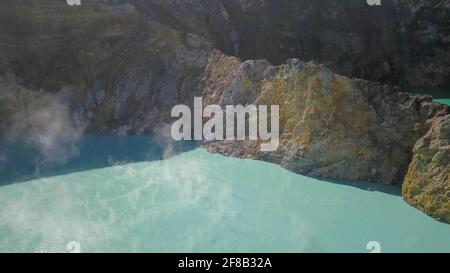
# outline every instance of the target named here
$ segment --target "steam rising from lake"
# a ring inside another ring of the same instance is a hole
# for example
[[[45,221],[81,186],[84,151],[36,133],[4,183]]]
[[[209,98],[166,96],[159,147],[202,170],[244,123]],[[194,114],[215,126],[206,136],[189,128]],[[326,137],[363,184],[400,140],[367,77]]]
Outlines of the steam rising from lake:
[[[210,154],[200,148],[163,160],[139,162],[59,175],[0,187],[0,251],[29,252],[66,252],[67,243],[75,241],[80,243],[82,252],[303,252],[344,251],[367,252],[366,246],[369,241],[379,241],[384,252],[407,251],[450,251],[450,226],[436,221],[406,204],[396,193],[395,188],[372,184],[358,183],[359,189],[351,184],[340,184],[322,181],[293,174],[275,165],[257,161],[236,159]],[[93,138],[97,146],[108,143],[107,138]]]

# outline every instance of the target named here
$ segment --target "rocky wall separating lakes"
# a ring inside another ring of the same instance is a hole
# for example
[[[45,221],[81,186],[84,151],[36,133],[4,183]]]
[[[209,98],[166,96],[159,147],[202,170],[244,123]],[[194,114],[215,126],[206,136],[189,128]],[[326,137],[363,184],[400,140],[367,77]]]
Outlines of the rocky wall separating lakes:
[[[170,138],[171,108],[178,104],[191,105],[195,96],[203,96],[205,104],[255,104],[280,106],[280,146],[276,152],[264,153],[258,149],[260,143],[247,141],[202,143],[210,151],[236,157],[270,161],[297,173],[326,179],[364,181],[402,186],[405,201],[437,219],[450,224],[450,125],[450,111],[448,106],[432,102],[431,96],[410,94],[394,85],[411,84],[440,86],[449,83],[449,1],[384,1],[381,8],[372,8],[363,1],[215,0],[201,1],[143,0],[83,1],[81,6],[70,7],[63,1],[4,0],[0,2],[0,135],[6,138],[21,134],[30,136],[36,145],[47,145],[44,140],[64,138],[62,145],[67,146],[82,133],[101,134],[157,135],[162,138]]]

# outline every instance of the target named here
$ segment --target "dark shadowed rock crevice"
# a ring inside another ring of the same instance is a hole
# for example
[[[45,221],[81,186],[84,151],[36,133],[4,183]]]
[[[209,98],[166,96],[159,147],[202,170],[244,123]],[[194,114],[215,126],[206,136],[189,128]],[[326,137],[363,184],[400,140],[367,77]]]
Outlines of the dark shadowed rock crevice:
[[[318,0],[209,0],[205,1],[129,0],[87,1],[80,7],[68,7],[64,1],[46,0],[37,2],[5,0],[1,4],[1,50],[7,54],[1,56],[0,61],[15,72],[20,73],[27,84],[42,85],[41,79],[43,75],[55,74],[53,78],[63,81],[80,80],[63,64],[70,64],[71,68],[80,66],[76,53],[80,48],[79,41],[97,40],[96,34],[109,28],[108,39],[102,39],[105,44],[117,43],[125,39],[119,28],[128,28],[140,20],[156,22],[175,31],[200,37],[228,55],[234,55],[244,60],[253,59],[266,59],[275,65],[284,63],[288,58],[298,58],[305,61],[314,60],[327,66],[337,73],[347,76],[398,85],[450,86],[449,78],[450,12],[449,0],[420,1],[400,0],[385,0],[380,7],[368,6],[365,0],[344,0],[340,1]],[[57,88],[59,83],[45,83],[46,87]],[[147,32],[143,27],[138,32]],[[75,45],[65,47],[75,41]],[[134,41],[127,36],[128,42]],[[15,56],[12,60],[7,56]]]
[[[448,57],[450,30],[448,24],[450,17],[450,5],[448,0],[434,1],[384,1],[380,7],[369,6],[365,1],[347,0],[341,1],[315,0],[265,0],[259,1],[237,0],[226,0],[222,1],[230,16],[230,21],[239,36],[239,56],[243,59],[256,59],[265,58],[275,64],[283,64],[286,59],[295,57],[305,61],[314,60],[325,64],[336,72],[347,76],[394,84],[419,85],[447,85],[449,81]]]

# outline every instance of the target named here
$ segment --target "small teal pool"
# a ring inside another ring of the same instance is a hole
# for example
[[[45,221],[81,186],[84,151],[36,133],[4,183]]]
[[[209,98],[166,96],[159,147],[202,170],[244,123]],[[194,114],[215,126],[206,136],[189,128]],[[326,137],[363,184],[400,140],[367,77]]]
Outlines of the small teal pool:
[[[65,252],[75,241],[80,247],[81,252],[370,252],[365,248],[370,241],[378,242],[383,252],[450,252],[450,225],[438,222],[406,204],[399,195],[397,188],[366,183],[333,183],[306,177],[289,172],[276,165],[258,161],[235,159],[207,153],[204,149],[195,149],[166,158],[158,156],[126,161],[126,149],[119,153],[123,161],[113,160],[103,164],[93,164],[94,168],[84,165],[84,170],[71,167],[70,171],[61,170],[54,172],[46,178],[25,180],[21,183],[8,183],[0,187],[0,252]],[[100,137],[91,137],[87,142],[96,143],[99,149],[108,142]],[[119,150],[136,142],[133,138],[120,140]],[[79,161],[86,155],[82,152]]]
[[[440,103],[450,105],[450,99],[435,99],[435,101]]]

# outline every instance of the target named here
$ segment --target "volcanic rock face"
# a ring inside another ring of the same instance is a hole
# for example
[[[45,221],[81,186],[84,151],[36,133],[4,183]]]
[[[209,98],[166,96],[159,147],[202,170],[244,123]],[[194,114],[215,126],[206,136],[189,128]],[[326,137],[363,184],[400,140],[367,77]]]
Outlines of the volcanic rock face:
[[[381,6],[369,6],[365,0],[343,0],[339,1],[319,0],[217,0],[198,1],[186,0],[181,1],[171,0],[110,0],[86,1],[79,7],[69,7],[64,1],[50,0],[37,1],[25,0],[5,0],[0,3],[0,31],[0,47],[4,53],[0,58],[0,71],[11,70],[19,74],[27,84],[40,85],[54,89],[70,80],[80,82],[81,75],[73,70],[86,70],[84,61],[106,58],[107,54],[86,55],[88,45],[105,51],[107,47],[115,48],[114,56],[120,51],[120,44],[131,51],[137,39],[159,27],[149,28],[149,21],[184,35],[189,33],[208,41],[216,48],[229,55],[233,55],[243,59],[265,59],[274,64],[283,64],[287,58],[298,58],[305,61],[316,60],[342,75],[387,83],[411,85],[449,85],[450,59],[448,52],[450,44],[450,2],[446,0],[421,1],[401,0],[385,0]],[[45,75],[52,74],[53,81],[40,82]]]
[[[450,141],[450,120],[448,116],[436,120],[427,134],[417,142],[414,148],[414,156],[409,168],[408,173],[403,184],[403,195],[408,203],[419,208],[428,214],[440,220],[450,223]]]
[[[24,96],[41,97],[50,92],[55,94],[67,89],[72,90],[64,96],[74,112],[85,121],[87,131],[97,133],[149,133],[162,122],[170,119],[170,110],[175,104],[191,101],[196,90],[195,86],[211,48],[208,41],[196,35],[178,31],[139,11],[125,0],[107,4],[103,1],[86,1],[79,7],[70,7],[63,1],[49,1],[7,1],[0,4],[2,13],[10,13],[11,20],[1,23],[4,38],[1,45],[2,56],[0,64],[4,82],[25,91],[12,96],[12,92],[4,92],[0,100],[8,109],[13,105],[17,105],[15,112],[26,111]],[[2,118],[2,124],[11,123],[6,112]]]
[[[404,179],[404,196],[408,202],[436,218],[449,222],[448,130],[449,108],[433,102],[431,97],[402,93],[395,87],[347,77],[352,76],[385,82],[438,85],[448,83],[449,78],[448,31],[449,1],[384,1],[381,8],[369,7],[365,1],[345,0],[341,1],[237,0],[180,1],[170,0],[126,1],[82,1],[81,7],[70,7],[63,1],[29,1],[3,0],[0,6],[0,134],[35,133],[42,139],[49,139],[45,132],[65,132],[67,141],[84,132],[104,134],[157,134],[170,138],[170,110],[177,104],[192,104],[194,96],[204,96],[204,104],[280,104],[280,148],[274,153],[261,153],[257,142],[212,142],[203,144],[211,151],[233,156],[258,159],[277,163],[294,172],[325,178],[369,181],[401,185]],[[294,58],[281,65],[289,57],[299,57],[304,60],[316,59],[332,69],[313,62],[305,63]],[[55,109],[59,126],[47,127],[53,123],[49,109]],[[264,58],[270,60],[240,61],[244,58]]]
[[[241,63],[238,59],[217,53],[211,56],[202,78],[202,90],[207,104],[216,103],[223,106],[231,103],[269,105],[280,105],[280,146],[277,151],[268,153],[260,152],[259,143],[252,141],[229,141],[207,142],[203,144],[210,152],[216,152],[235,157],[259,159],[279,164],[292,171],[311,176],[343,180],[373,181],[382,183],[403,185],[403,194],[407,202],[439,220],[449,222],[450,188],[449,132],[450,110],[449,106],[433,103],[430,96],[410,95],[390,86],[382,86],[369,81],[351,79],[335,74],[322,65],[301,62],[297,59],[290,60],[286,65],[272,66],[265,61],[248,61]]]
[[[218,152],[233,156],[266,160],[280,164],[290,170],[312,176],[336,179],[380,182],[390,184],[401,184],[409,163],[415,142],[428,131],[430,122],[450,113],[447,106],[432,103],[429,96],[414,96],[401,92],[390,86],[382,86],[363,80],[354,80],[335,74],[321,65],[301,62],[296,59],[289,60],[288,64],[275,67],[264,61],[250,61],[239,63],[231,57],[212,56],[203,79],[206,85],[203,93],[209,103],[215,102],[221,105],[236,103],[243,104],[280,105],[280,148],[275,152],[268,153],[260,152],[259,145],[251,141],[245,142],[217,142],[204,144],[211,151]]]
[[[342,0],[338,1],[320,0],[221,0],[230,15],[230,21],[239,38],[239,56],[243,59],[256,59],[265,58],[275,64],[283,64],[287,58],[298,58],[306,61],[313,60],[323,63],[334,71],[342,75],[393,84],[418,85],[448,85],[450,72],[448,51],[450,44],[450,2],[446,0],[423,1],[419,0],[383,0],[381,6],[369,6],[365,0]]]
[[[450,17],[450,4],[449,0],[417,1],[405,0],[393,1],[385,0],[380,7],[369,6],[365,0],[342,0],[338,1],[320,0],[228,0],[191,1],[154,0],[150,1],[134,1],[135,6],[141,11],[162,23],[182,32],[188,32],[204,37],[213,43],[215,47],[229,55],[233,55],[245,60],[252,59],[266,59],[275,64],[282,64],[289,58],[298,58],[305,61],[314,60],[324,64],[339,74],[386,83],[408,85],[448,85],[450,72],[448,51],[450,44],[450,31],[448,24]]]

